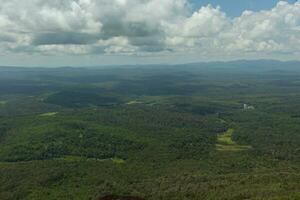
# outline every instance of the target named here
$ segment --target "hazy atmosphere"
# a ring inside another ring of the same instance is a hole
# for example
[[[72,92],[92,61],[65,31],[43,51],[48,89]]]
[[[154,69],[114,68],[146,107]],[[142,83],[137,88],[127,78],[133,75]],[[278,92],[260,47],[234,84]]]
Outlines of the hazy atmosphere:
[[[241,1],[229,0],[197,0],[80,0],[0,0],[0,65],[54,66],[69,65],[95,65],[118,64],[157,63],[177,63],[220,60],[253,59],[268,59],[295,60],[300,58],[300,2],[295,0],[286,1],[264,0],[245,0]]]
[[[254,0],[0,0],[0,200],[300,200],[300,1]]]

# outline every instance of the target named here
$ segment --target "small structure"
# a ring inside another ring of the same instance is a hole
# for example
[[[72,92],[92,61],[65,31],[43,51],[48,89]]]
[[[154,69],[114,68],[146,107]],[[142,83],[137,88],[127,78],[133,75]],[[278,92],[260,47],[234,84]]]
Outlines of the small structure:
[[[243,106],[244,111],[245,110],[253,110],[256,108],[254,106],[245,104]]]

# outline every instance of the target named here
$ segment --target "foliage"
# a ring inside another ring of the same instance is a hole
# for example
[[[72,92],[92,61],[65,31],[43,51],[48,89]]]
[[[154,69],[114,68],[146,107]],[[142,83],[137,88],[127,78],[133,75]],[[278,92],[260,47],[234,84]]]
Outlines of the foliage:
[[[152,200],[213,199],[300,199],[300,120],[299,69],[289,63],[280,63],[270,67],[254,62],[245,63],[241,62],[196,64],[173,66],[135,66],[103,68],[0,68],[0,200],[26,199],[62,199],[95,200],[109,198],[131,198]],[[244,104],[255,107],[253,109],[243,109]]]

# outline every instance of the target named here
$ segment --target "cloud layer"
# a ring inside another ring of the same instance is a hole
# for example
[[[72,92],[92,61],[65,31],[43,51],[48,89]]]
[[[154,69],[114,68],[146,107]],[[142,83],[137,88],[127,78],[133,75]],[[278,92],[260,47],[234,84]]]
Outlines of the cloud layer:
[[[281,1],[271,10],[257,12],[245,11],[240,17],[230,18],[219,8],[215,8],[209,5],[192,12],[188,0],[59,0],[0,0],[0,54],[44,54],[48,55],[65,54],[107,54],[122,55],[135,54],[139,55],[146,54],[158,54],[191,53],[210,56],[214,55],[233,56],[243,54],[279,54],[300,55],[300,1],[293,4]]]

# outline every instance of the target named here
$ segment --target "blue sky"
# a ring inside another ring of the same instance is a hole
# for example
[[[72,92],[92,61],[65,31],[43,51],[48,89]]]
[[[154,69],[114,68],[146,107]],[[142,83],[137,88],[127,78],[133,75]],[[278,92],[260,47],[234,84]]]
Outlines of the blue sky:
[[[205,5],[210,4],[215,7],[219,5],[220,7],[221,5],[221,10],[225,12],[228,16],[233,17],[235,17],[240,16],[243,11],[248,10],[257,11],[264,10],[268,10],[274,7],[278,2],[278,0],[190,0],[193,5],[194,9],[197,9],[202,6],[207,6]],[[286,0],[287,2],[292,3],[296,2],[298,0]]]

